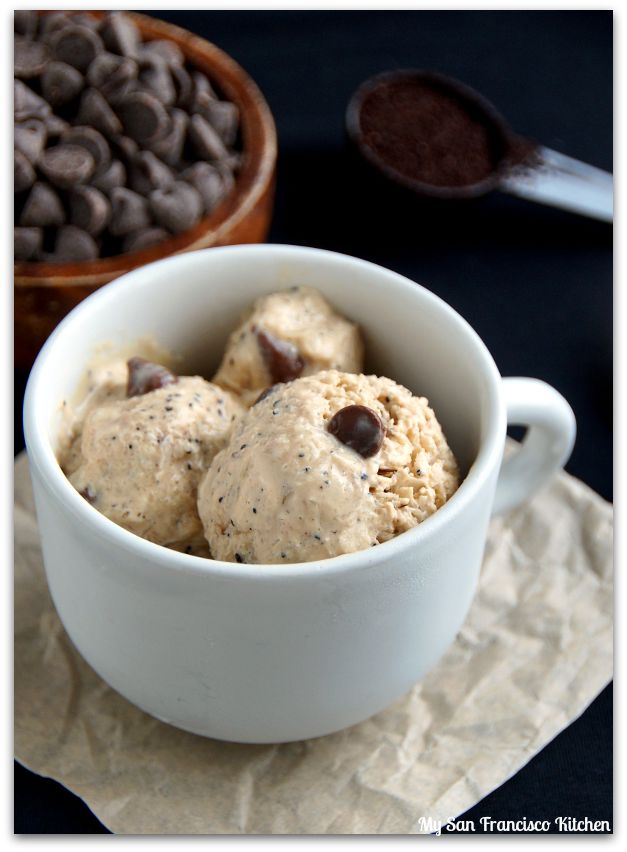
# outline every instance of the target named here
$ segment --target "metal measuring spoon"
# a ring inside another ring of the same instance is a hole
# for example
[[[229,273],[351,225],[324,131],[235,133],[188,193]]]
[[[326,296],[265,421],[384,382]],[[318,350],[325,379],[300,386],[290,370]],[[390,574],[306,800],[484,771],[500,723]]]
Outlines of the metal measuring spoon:
[[[459,199],[477,197],[495,189],[536,202],[561,208],[607,222],[613,220],[613,178],[611,174],[540,145],[536,145],[515,134],[496,108],[475,90],[452,78],[436,72],[410,69],[382,73],[367,80],[354,92],[347,109],[346,124],[349,137],[366,160],[386,177],[420,195],[443,199]],[[370,95],[381,87],[405,81],[416,81],[455,99],[481,121],[489,135],[495,168],[484,178],[471,184],[451,186],[434,185],[410,177],[388,162],[367,142],[362,131],[362,110]]]

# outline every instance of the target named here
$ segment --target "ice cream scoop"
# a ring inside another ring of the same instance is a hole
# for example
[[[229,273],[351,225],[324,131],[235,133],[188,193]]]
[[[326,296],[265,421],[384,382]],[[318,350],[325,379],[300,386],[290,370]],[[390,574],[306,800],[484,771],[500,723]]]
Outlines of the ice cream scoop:
[[[611,174],[518,136],[492,104],[475,90],[452,78],[436,72],[410,69],[387,72],[368,79],[354,93],[347,108],[346,123],[349,136],[367,162],[386,177],[422,196],[451,200],[476,197],[497,189],[532,201],[557,207],[608,222],[613,219],[613,178]]]
[[[126,371],[122,361],[99,374],[96,385],[85,403],[84,419],[79,415],[75,437],[61,455],[61,464],[72,484],[93,506],[116,523],[144,538],[162,545],[198,555],[208,555],[196,506],[196,487],[216,452],[225,444],[235,419],[242,411],[241,406],[229,393],[199,377],[179,377],[164,367],[141,358],[131,358]]]
[[[212,381],[238,395],[247,404],[252,404],[263,390],[271,385],[329,369],[360,372],[363,366],[363,344],[360,331],[356,324],[338,314],[321,293],[310,287],[294,286],[287,289],[260,297],[229,337],[221,364]]]
[[[373,547],[417,525],[442,506],[456,490],[460,480],[457,463],[429,402],[390,379],[329,370],[274,386],[236,423],[227,446],[216,455],[198,489],[198,511],[214,558],[239,563],[273,563],[308,562]]]

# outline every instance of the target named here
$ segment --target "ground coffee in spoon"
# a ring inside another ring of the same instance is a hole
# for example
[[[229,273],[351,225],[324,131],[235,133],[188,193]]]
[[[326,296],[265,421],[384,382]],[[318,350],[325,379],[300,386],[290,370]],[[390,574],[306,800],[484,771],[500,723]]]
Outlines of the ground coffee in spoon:
[[[498,166],[503,153],[491,129],[482,116],[460,97],[425,80],[406,78],[383,80],[365,96],[360,113],[360,128],[364,144],[381,160],[407,178],[438,187],[461,187],[473,185],[489,177]]]

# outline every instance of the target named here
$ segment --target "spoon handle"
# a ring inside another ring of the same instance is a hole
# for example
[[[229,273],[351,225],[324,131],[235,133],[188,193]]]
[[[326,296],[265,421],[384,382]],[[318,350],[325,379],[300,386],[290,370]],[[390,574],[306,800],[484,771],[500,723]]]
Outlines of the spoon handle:
[[[507,193],[540,203],[554,206],[607,222],[613,222],[613,175],[545,147],[540,147],[537,152],[539,156],[539,163],[530,168],[515,169],[501,179],[498,187]]]

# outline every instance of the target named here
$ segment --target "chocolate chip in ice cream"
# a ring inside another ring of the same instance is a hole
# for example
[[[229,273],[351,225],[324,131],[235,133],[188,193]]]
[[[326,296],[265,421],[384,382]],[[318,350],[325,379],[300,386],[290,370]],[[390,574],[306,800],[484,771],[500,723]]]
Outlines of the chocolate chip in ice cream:
[[[89,503],[93,505],[96,501],[96,496],[89,485],[79,491],[80,496],[81,496]]]
[[[304,367],[304,361],[295,345],[275,337],[263,329],[257,329],[257,341],[264,361],[274,383],[291,381],[301,375]]]
[[[268,387],[263,390],[256,399],[253,404],[253,406],[256,405],[272,394],[277,390],[281,383],[276,383]]]
[[[138,356],[134,356],[127,361],[128,371],[127,397],[143,395],[149,392],[178,382],[178,376],[165,367]]]
[[[381,448],[385,434],[385,428],[380,418],[375,411],[366,406],[360,405],[349,405],[339,410],[331,419],[328,424],[328,431],[341,442],[365,458],[375,455]]]

